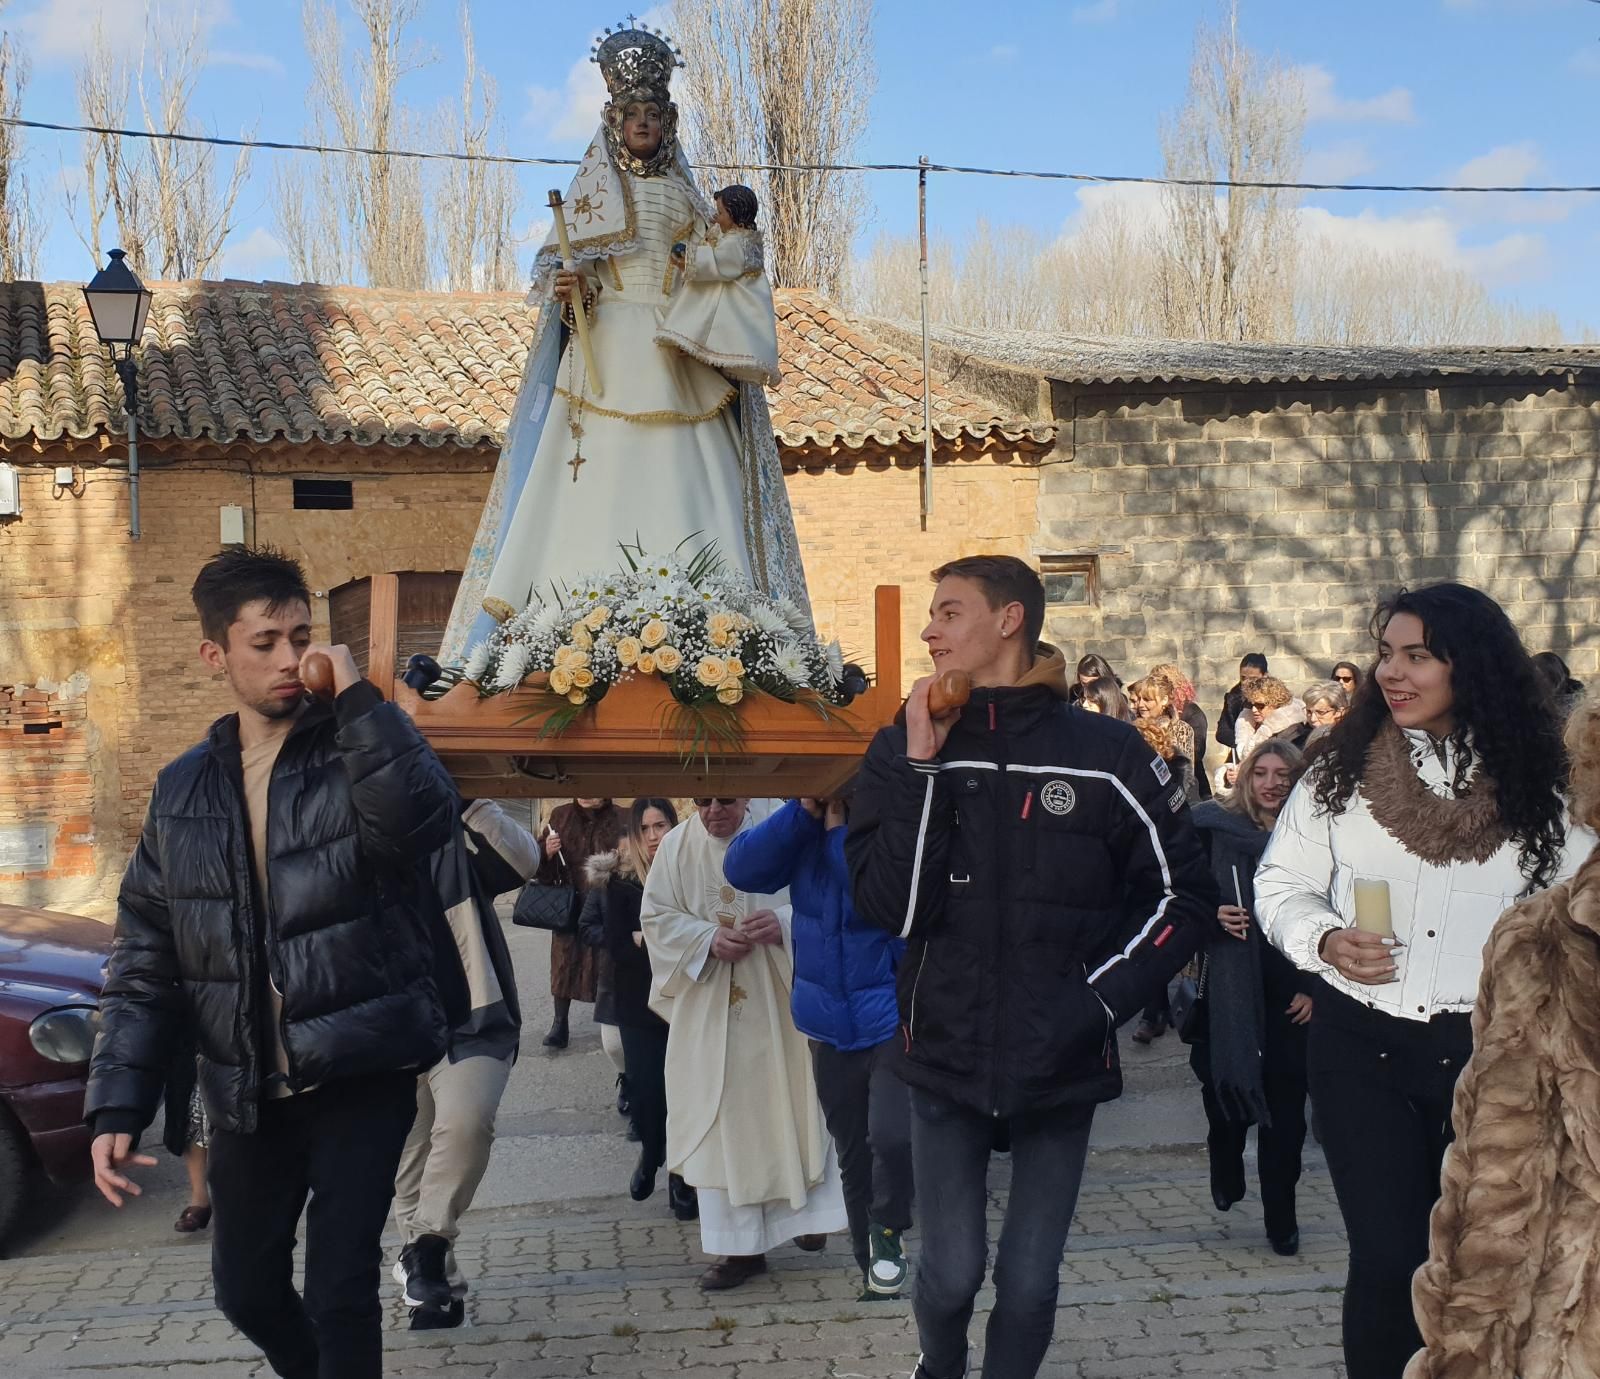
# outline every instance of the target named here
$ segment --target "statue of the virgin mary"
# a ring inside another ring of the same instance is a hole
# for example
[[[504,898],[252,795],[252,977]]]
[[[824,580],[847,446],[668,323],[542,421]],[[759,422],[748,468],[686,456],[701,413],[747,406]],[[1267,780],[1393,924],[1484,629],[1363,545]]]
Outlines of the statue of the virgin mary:
[[[529,303],[540,308],[537,336],[447,630],[441,660],[460,664],[467,648],[531,602],[560,601],[573,578],[619,565],[624,544],[656,555],[682,549],[689,556],[714,543],[725,572],[744,575],[758,589],[809,610],[801,561],[763,386],[777,381],[776,331],[771,315],[750,324],[752,355],[731,360],[660,324],[676,294],[698,290],[684,273],[698,246],[715,237],[710,206],[696,189],[677,140],[678,114],[668,87],[679,58],[664,37],[641,26],[609,30],[593,52],[610,93],[600,126],[565,197],[572,259],[563,264],[555,226],[537,254]],[[588,320],[594,377],[572,326],[580,302]]]

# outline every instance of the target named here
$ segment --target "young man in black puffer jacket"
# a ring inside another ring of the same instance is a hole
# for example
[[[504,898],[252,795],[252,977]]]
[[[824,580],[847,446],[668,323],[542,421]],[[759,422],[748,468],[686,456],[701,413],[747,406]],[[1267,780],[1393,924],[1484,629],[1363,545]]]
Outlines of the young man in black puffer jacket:
[[[214,1214],[213,1272],[218,1306],[281,1375],[307,1379],[366,1379],[382,1374],[379,1243],[403,1146],[416,1111],[416,1073],[438,1061],[446,1047],[445,989],[456,1015],[466,988],[448,931],[435,964],[436,897],[429,895],[428,855],[452,840],[460,807],[452,780],[408,717],[360,676],[348,648],[312,646],[310,596],[298,565],[274,552],[232,548],[209,561],[194,585],[205,664],[225,675],[239,707],[159,774],[139,845],[124,876],[86,1102],[97,1187],[116,1205],[136,1190],[125,1166],[155,1162],[132,1151],[161,1098],[164,1069],[186,1027],[200,1048],[200,1087],[213,1124],[209,1171]],[[300,666],[311,650],[331,656],[337,697],[330,706],[307,697]],[[294,1236],[308,1196],[305,1297],[293,1289]]]
[[[966,708],[941,722],[929,717],[930,676],[913,686],[902,725],[880,730],[864,761],[847,843],[856,907],[865,918],[910,940],[898,979],[904,1078],[912,1088],[914,1168],[923,1238],[913,1300],[923,1348],[916,1379],[958,1379],[967,1371],[967,1327],[986,1263],[986,1175],[996,1122],[1009,1122],[1012,1152],[1011,1192],[995,1267],[996,1303],[987,1326],[985,1379],[1027,1379],[1038,1371],[1053,1333],[1059,1268],[1085,1162],[1094,1107],[1121,1094],[1115,1031],[1181,968],[1214,924],[1218,898],[1178,780],[1129,725],[1070,707],[1063,654],[1038,640],[1044,617],[1044,588],[1031,568],[1012,557],[971,557],[940,568],[925,639],[937,673],[964,669],[976,687]]]

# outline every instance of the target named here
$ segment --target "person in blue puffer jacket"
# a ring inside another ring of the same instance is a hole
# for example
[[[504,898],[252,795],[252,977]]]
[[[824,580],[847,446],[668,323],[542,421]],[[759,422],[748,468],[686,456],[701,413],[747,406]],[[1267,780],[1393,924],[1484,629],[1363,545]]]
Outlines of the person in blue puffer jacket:
[[[863,1273],[863,1299],[897,1297],[908,1273],[900,1236],[911,1223],[912,1179],[908,1091],[893,1070],[899,1046],[896,974],[905,943],[863,922],[853,908],[844,849],[848,806],[845,798],[793,800],[762,823],[733,840],[723,865],[728,882],[743,891],[772,894],[787,886],[791,897],[794,974],[791,1003],[795,1026],[809,1038],[818,1097],[837,1150],[855,1258]]]

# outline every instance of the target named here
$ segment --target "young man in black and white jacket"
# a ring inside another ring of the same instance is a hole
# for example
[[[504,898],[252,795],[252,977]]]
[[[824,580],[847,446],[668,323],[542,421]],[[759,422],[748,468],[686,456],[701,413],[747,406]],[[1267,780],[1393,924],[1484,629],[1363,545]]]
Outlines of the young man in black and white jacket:
[[[856,907],[865,918],[910,940],[899,974],[903,1078],[912,1086],[914,1167],[923,1237],[914,1297],[923,1353],[914,1379],[960,1379],[968,1364],[967,1329],[987,1258],[985,1175],[996,1121],[1010,1122],[1012,1189],[995,1265],[997,1295],[986,1333],[985,1379],[1024,1379],[1037,1373],[1053,1334],[1059,1268],[1085,1162],[1094,1107],[1121,1094],[1115,1031],[1182,967],[1214,924],[1218,898],[1178,780],[1128,725],[1071,707],[1063,654],[1038,640],[1044,616],[1044,589],[1031,567],[1011,557],[971,557],[939,568],[926,641],[937,673],[963,669],[975,684],[968,706],[942,721],[930,718],[930,676],[913,686],[902,725],[881,730],[866,755],[847,843]]]

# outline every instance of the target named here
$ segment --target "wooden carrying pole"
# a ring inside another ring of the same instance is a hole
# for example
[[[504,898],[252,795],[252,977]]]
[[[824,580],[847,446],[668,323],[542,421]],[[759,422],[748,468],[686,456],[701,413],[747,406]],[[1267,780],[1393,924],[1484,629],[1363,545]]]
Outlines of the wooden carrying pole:
[[[931,382],[929,336],[929,271],[926,217],[928,159],[923,155],[919,160],[919,273],[923,385],[922,396],[924,452],[921,481],[921,529],[926,532],[933,507],[933,444],[931,428]]]
[[[589,334],[589,324],[582,299],[581,278],[579,288],[571,304],[576,332],[583,356],[589,389],[595,397],[603,397],[603,387],[595,362]],[[560,192],[553,188],[549,193],[549,204],[551,208],[564,269],[575,272],[579,269],[571,250],[568,231],[564,216],[564,202]]]

